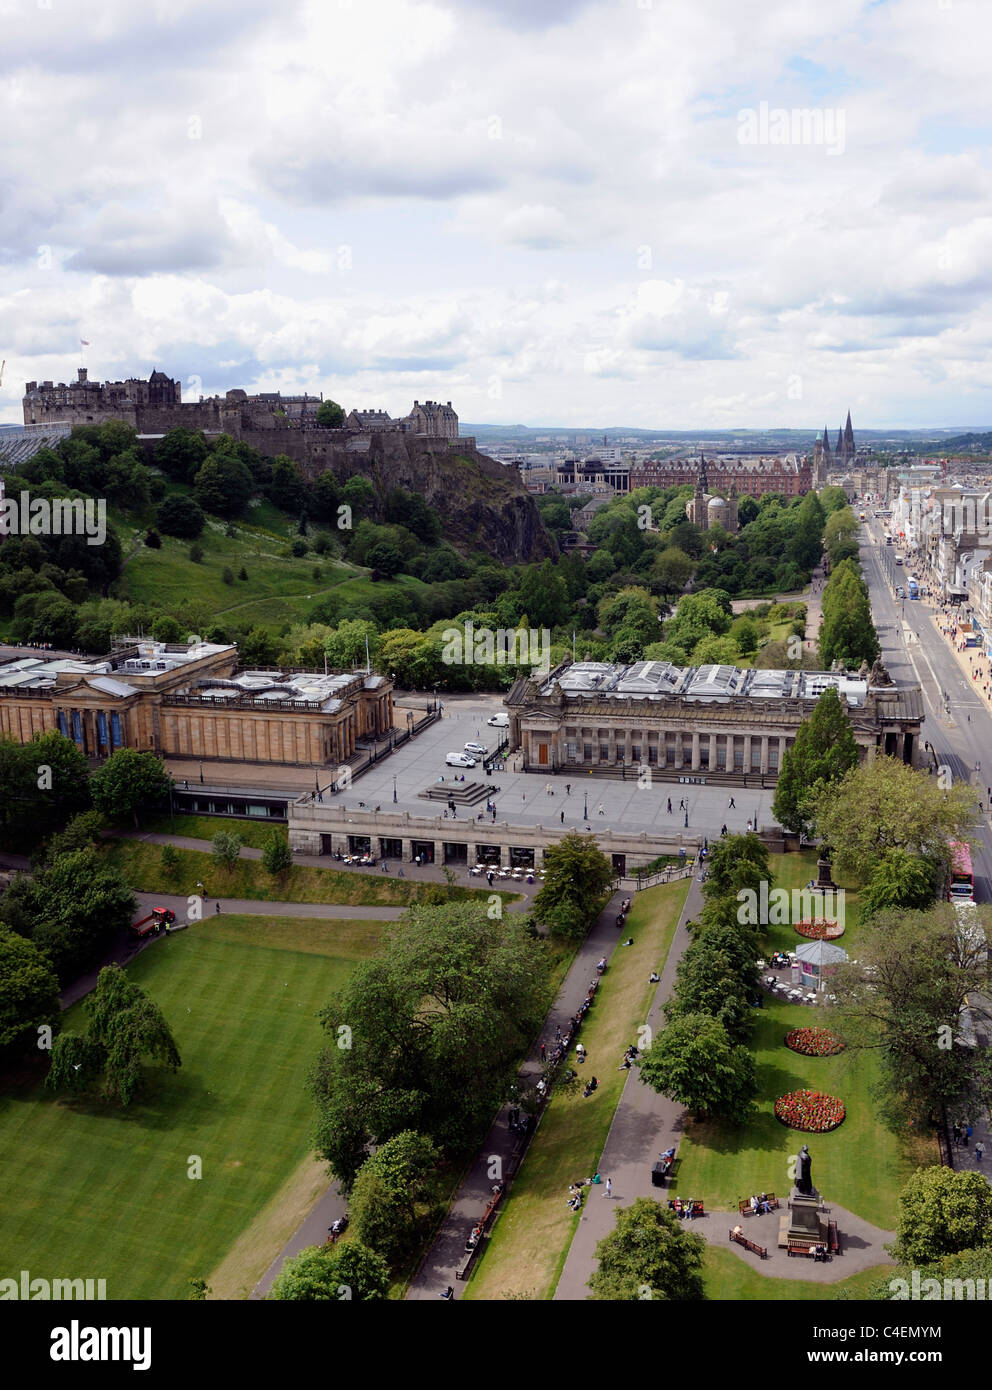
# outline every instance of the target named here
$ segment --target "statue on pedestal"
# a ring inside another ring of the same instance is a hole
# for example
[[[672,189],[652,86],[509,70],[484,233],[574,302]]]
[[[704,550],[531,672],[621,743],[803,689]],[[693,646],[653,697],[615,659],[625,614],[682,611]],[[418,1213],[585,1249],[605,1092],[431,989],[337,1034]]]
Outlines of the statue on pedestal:
[[[811,1179],[811,1157],[808,1147],[805,1143],[801,1148],[798,1155],[796,1181],[795,1186],[797,1193],[807,1196],[813,1195],[815,1191]]]

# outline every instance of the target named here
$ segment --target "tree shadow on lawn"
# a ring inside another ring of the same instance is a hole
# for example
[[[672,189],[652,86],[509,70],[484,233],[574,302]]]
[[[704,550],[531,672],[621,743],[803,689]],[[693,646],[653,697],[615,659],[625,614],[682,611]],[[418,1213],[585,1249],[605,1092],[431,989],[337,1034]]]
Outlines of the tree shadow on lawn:
[[[6,1100],[39,1101],[48,1102],[81,1116],[137,1122],[142,1128],[167,1131],[181,1124],[188,1128],[194,1115],[197,1123],[208,1117],[213,1118],[229,1109],[223,1097],[206,1089],[201,1078],[191,1071],[172,1073],[164,1066],[143,1066],[138,1094],[128,1107],[123,1107],[116,1101],[103,1098],[96,1088],[84,1094],[50,1091],[41,1087]]]

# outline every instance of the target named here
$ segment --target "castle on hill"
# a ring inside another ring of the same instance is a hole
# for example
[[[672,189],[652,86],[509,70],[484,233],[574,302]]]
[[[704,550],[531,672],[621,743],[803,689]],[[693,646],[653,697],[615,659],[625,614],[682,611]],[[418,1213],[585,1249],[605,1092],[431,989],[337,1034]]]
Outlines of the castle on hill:
[[[320,431],[316,416],[324,397],[311,395],[283,396],[280,392],[251,394],[239,388],[193,402],[183,402],[180,382],[155,369],[147,381],[136,377],[114,382],[89,381],[87,368],[79,368],[76,382],[27,381],[22,402],[24,425],[56,424],[85,425],[117,419],[133,426],[139,434],[156,435],[177,427],[244,438],[261,430]],[[459,438],[458,418],[450,403],[430,401],[415,401],[409,415],[394,419],[382,410],[351,410],[341,427],[345,434],[400,433],[444,440]]]

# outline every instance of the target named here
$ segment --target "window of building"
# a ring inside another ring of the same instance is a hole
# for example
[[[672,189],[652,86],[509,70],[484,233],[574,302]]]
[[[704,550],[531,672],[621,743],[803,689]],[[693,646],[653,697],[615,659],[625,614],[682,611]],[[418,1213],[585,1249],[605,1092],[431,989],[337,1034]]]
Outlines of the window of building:
[[[604,762],[609,761],[609,744],[604,742],[599,742],[599,761]]]
[[[578,746],[576,742],[572,741],[566,743],[566,760],[572,762],[577,761],[578,753]]]
[[[592,762],[592,743],[585,743],[583,746],[583,759],[587,764]]]
[[[633,762],[640,762],[641,758],[641,744],[631,744],[631,757]]]
[[[656,765],[658,761],[658,750],[656,745],[652,744],[648,748],[648,761],[649,765]]]

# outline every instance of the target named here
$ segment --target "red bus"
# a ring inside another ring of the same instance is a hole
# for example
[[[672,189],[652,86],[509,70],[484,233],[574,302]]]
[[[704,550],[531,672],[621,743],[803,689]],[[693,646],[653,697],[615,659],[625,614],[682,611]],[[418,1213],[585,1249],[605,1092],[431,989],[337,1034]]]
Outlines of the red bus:
[[[952,842],[950,844],[950,862],[948,896],[951,902],[974,902],[974,884],[970,846],[965,842]]]

